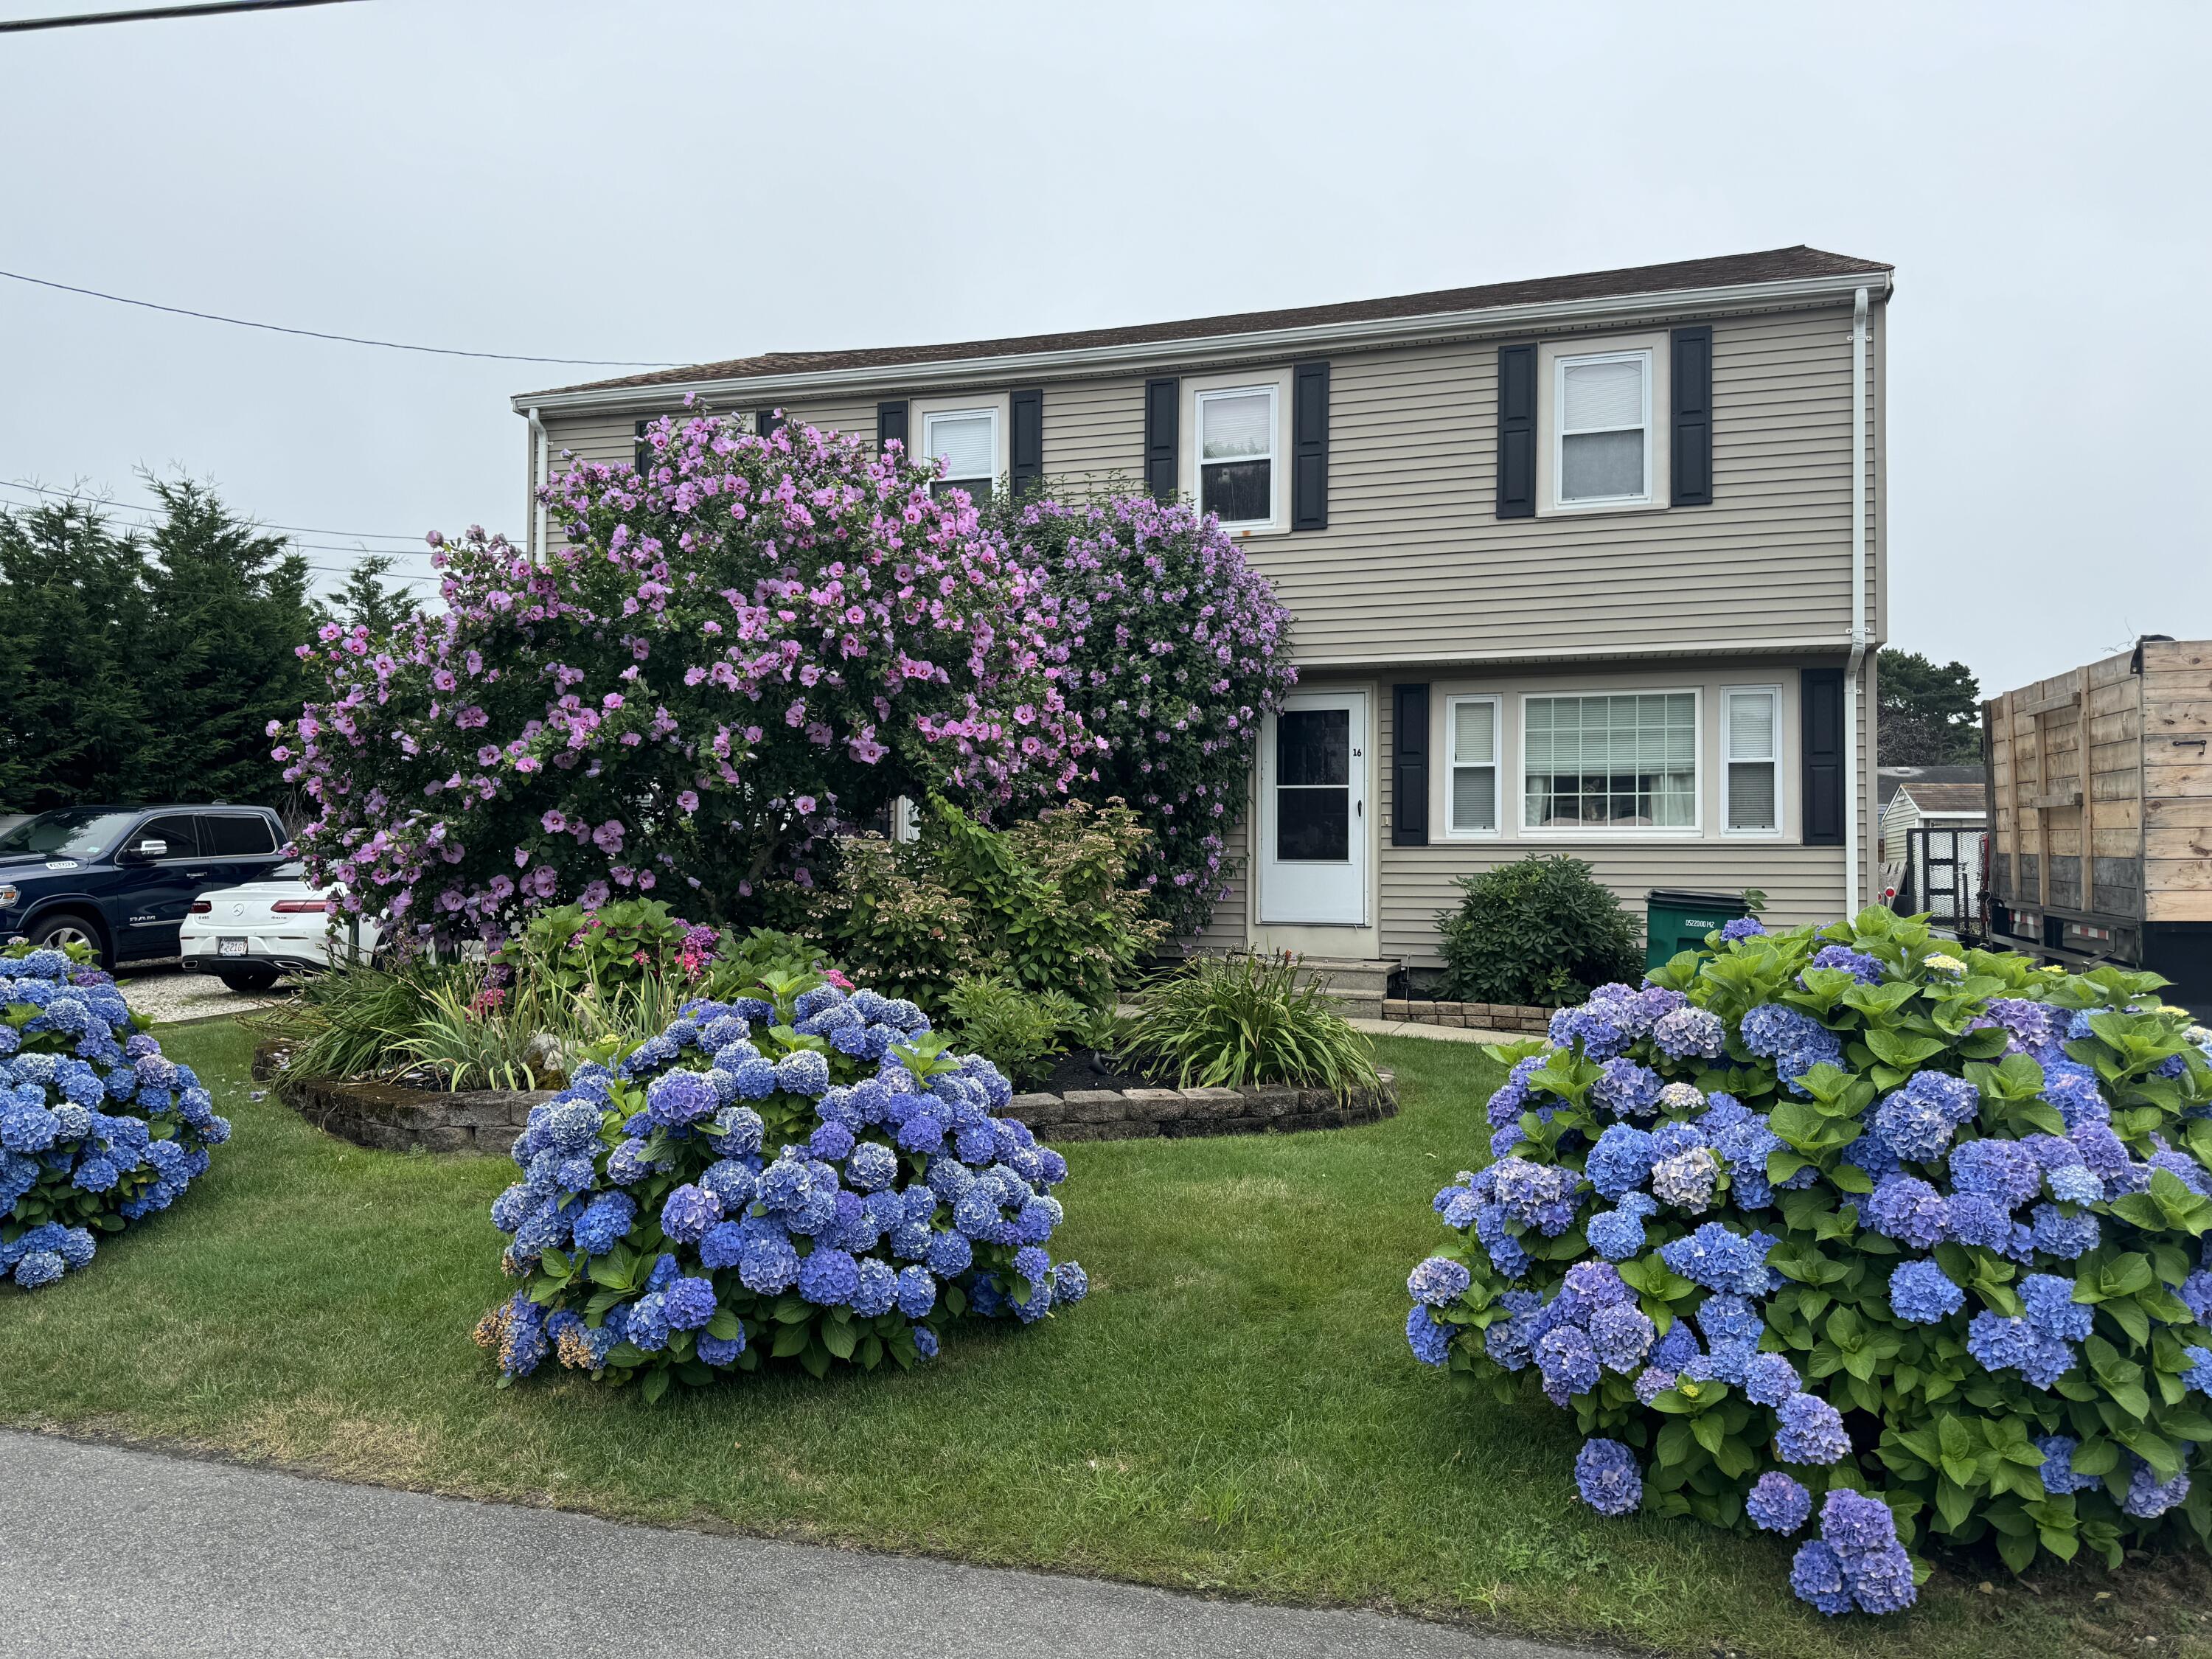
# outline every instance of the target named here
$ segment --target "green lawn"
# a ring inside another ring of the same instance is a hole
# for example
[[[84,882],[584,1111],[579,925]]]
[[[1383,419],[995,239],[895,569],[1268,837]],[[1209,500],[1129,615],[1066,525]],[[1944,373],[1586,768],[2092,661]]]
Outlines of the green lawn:
[[[743,1380],[655,1406],[562,1373],[501,1393],[469,1330],[501,1288],[488,1204],[512,1172],[504,1162],[373,1154],[313,1132],[272,1100],[246,1099],[249,1037],[228,1023],[169,1028],[165,1046],[209,1077],[238,1133],[183,1204],[103,1249],[93,1269],[34,1296],[0,1295],[0,1421],[87,1433],[169,1441],[363,1480],[678,1522],[1089,1573],[1246,1597],[1378,1606],[1537,1634],[1683,1652],[1789,1655],[2190,1651],[2211,1628],[2202,1568],[2173,1560],[2013,1584],[1995,1567],[1939,1572],[1911,1616],[1829,1624],[1789,1597],[1786,1547],[1673,1522],[1602,1520],[1572,1499],[1572,1423],[1538,1401],[1505,1410],[1461,1402],[1403,1346],[1404,1273],[1440,1234],[1426,1200],[1475,1154],[1494,1070],[1473,1047],[1401,1039],[1384,1043],[1405,1106],[1395,1121],[1331,1134],[1071,1146],[1063,1245],[1091,1270],[1092,1297],[1035,1328],[956,1328],[938,1363],[909,1373]]]

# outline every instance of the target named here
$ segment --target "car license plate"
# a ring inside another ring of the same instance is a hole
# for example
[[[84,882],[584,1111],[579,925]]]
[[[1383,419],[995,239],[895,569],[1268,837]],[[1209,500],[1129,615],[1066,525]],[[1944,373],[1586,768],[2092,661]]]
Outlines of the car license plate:
[[[247,953],[247,939],[241,938],[223,938],[219,940],[218,953],[220,957],[245,957]]]

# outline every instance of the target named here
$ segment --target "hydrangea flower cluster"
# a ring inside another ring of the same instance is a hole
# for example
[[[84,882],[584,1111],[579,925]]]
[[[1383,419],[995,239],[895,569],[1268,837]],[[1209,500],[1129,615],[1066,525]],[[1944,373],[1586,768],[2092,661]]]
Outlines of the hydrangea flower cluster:
[[[1914,1600],[1916,1540],[1992,1547],[2017,1571],[2049,1547],[2069,1558],[2085,1546],[2113,1563],[2185,1503],[2212,1428],[2212,1036],[2155,997],[2156,978],[2105,968],[2076,976],[2010,955],[1937,952],[1925,923],[1871,908],[1851,923],[1778,934],[1738,923],[1632,987],[1608,986],[1553,1019],[1549,1042],[1492,1050],[1510,1069],[1488,1105],[1491,1161],[1438,1192],[1433,1208],[1459,1237],[1413,1269],[1407,1338],[1419,1360],[1470,1374],[1509,1401],[1527,1376],[1589,1436],[1575,1472],[1584,1500],[1607,1515],[1642,1509],[1791,1536],[1820,1522],[1796,1554],[1792,1587],[1823,1613],[1896,1611]]]
[[[498,1357],[503,1382],[532,1374],[550,1354],[563,1365],[620,1382],[641,1375],[647,1396],[771,1359],[793,1359],[818,1377],[834,1363],[909,1364],[934,1356],[945,1323],[966,1312],[1031,1322],[1088,1293],[1080,1265],[1052,1260],[1046,1249],[1063,1215],[1053,1194],[1067,1166],[1018,1121],[994,1115],[1012,1099],[1011,1085],[981,1056],[951,1056],[914,1004],[806,979],[775,981],[771,999],[690,1002],[664,1031],[623,1054],[579,1066],[567,1089],[533,1111],[513,1152],[524,1176],[493,1204],[492,1221],[510,1237],[502,1266],[521,1287],[483,1316],[476,1337]]]
[[[1246,811],[1249,774],[1262,723],[1297,681],[1287,641],[1291,615],[1212,514],[1127,494],[1075,505],[1033,497],[1000,507],[994,515],[1025,562],[1041,567],[1059,601],[1068,647],[1064,691],[1103,750],[1085,770],[1092,799],[1120,796],[1152,832],[1136,872],[1178,938],[1201,933],[1233,873],[1227,848]]]
[[[344,888],[343,903],[436,939],[501,937],[532,908],[696,888],[685,908],[729,921],[772,875],[808,883],[834,840],[925,781],[983,804],[1062,793],[1099,750],[1064,694],[1068,638],[1045,577],[982,526],[963,493],[935,495],[933,469],[804,426],[757,437],[722,419],[665,417],[644,436],[646,469],[579,462],[540,492],[563,539],[532,561],[497,537],[431,538],[447,610],[416,615],[388,641],[331,624],[300,653],[325,679],[322,695],[288,726],[272,722],[273,754],[316,809],[296,842],[315,878]]]
[[[168,1207],[209,1165],[210,1149],[227,1141],[231,1129],[191,1071],[162,1056],[155,1039],[139,1031],[111,976],[53,949],[32,950],[20,942],[0,952],[0,1274],[23,1291],[37,1289],[92,1262],[98,1237]]]

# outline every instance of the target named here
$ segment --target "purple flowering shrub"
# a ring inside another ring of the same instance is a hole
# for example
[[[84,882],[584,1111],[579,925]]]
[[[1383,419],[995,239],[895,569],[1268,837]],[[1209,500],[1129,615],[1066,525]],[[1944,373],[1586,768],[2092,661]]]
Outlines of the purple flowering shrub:
[[[40,1288],[91,1263],[98,1234],[118,1232],[134,1221],[168,1207],[209,1165],[210,1150],[228,1139],[230,1129],[191,1071],[165,1058],[153,1036],[139,1031],[112,977],[78,956],[19,943],[0,951],[0,1273],[23,1291]]]
[[[1182,939],[1202,933],[1232,873],[1225,844],[1243,817],[1261,723],[1297,680],[1287,643],[1290,614],[1212,515],[1135,493],[1074,505],[1031,498],[998,507],[994,516],[1025,562],[1041,568],[1060,603],[1068,647],[1066,696],[1106,749],[1085,765],[1087,798],[1125,799],[1152,832],[1136,871],[1157,912]]]
[[[1437,1193],[1434,1208],[1460,1237],[1413,1270],[1407,1334],[1416,1356],[1509,1401],[1528,1377],[1589,1437],[1576,1469],[1582,1496],[1601,1512],[1692,1516],[1715,1525],[1800,1535],[1792,1588],[1824,1613],[1896,1611],[1915,1599],[1914,1546],[1992,1547],[2013,1571],[2087,1551],[2116,1566],[2129,1547],[2212,1536],[2212,1035],[2157,999],[2158,977],[2104,968],[2077,976],[2008,954],[1943,955],[1924,924],[1874,908],[1850,923],[1771,935],[1755,923],[1554,1017],[1548,1042],[1492,1050],[1511,1070],[1489,1104],[1490,1161]]]
[[[918,1007],[865,989],[847,993],[808,975],[768,978],[759,996],[691,1003],[661,1034],[576,1068],[565,1091],[533,1110],[513,1153],[524,1176],[493,1204],[492,1221],[510,1237],[502,1267],[520,1286],[483,1316],[476,1338],[499,1358],[502,1384],[532,1373],[546,1358],[619,1384],[637,1377],[651,1400],[676,1381],[704,1386],[722,1371],[793,1361],[819,1378],[835,1364],[910,1365],[938,1352],[940,1332],[963,1313],[1031,1322],[1088,1293],[1082,1267],[1047,1253],[1062,1208],[1051,1194],[1067,1166],[1018,1121],[995,1116],[1012,1096],[1007,1080],[979,1055],[951,1056]]]
[[[331,625],[302,653],[325,684],[273,750],[317,814],[297,840],[314,878],[343,886],[345,904],[439,939],[503,936],[531,909],[672,890],[690,913],[717,922],[751,913],[764,880],[787,876],[805,884],[835,836],[927,784],[988,804],[1061,793],[1097,749],[1061,696],[1066,640],[1044,576],[980,524],[963,493],[936,500],[931,470],[867,455],[857,440],[788,426],[764,440],[707,417],[663,419],[649,431],[649,468],[579,463],[542,492],[567,540],[533,564],[496,536],[435,544],[447,611],[414,616],[386,641]]]

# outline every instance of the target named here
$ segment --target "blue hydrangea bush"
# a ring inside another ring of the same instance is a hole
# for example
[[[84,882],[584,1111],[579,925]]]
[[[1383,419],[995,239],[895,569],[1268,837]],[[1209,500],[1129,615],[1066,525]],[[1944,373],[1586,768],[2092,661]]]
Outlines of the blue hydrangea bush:
[[[493,1221],[512,1237],[502,1261],[520,1287],[483,1316],[477,1340],[498,1356],[503,1385],[535,1370],[544,1358],[619,1384],[638,1377],[647,1397],[770,1361],[792,1361],[820,1377],[835,1364],[908,1365],[935,1356],[945,1326],[964,1314],[1031,1322],[1088,1292],[1079,1264],[1053,1261],[1046,1249],[1063,1214],[1053,1194],[1067,1166],[1018,1121],[994,1115],[1012,1099],[1009,1082],[980,1055],[952,1056],[915,1004],[804,978],[769,980],[763,997],[690,1003],[665,1030],[629,1050],[580,1065],[564,1091],[533,1111],[513,1152],[525,1176],[494,1203]]]
[[[1583,1498],[1604,1514],[1651,1513],[1800,1538],[1791,1587],[1823,1613],[1895,1612],[1914,1601],[1928,1547],[1990,1547],[2016,1572],[2045,1552],[2063,1560],[2212,1535],[2212,1036],[2156,996],[2161,979],[2104,968],[2077,975],[2008,954],[1946,955],[1923,923],[1875,908],[1850,923],[1771,935],[1747,918],[1649,975],[1640,988],[1610,984],[1553,1018],[1548,1041],[1492,1050],[1511,1070],[1489,1105],[1491,1162],[1437,1194],[1434,1209],[1460,1237],[1413,1269],[1407,1334],[1415,1356],[1500,1401],[1532,1382],[1588,1436],[1575,1469]]]
[[[99,1237],[170,1206],[209,1165],[211,1148],[228,1139],[229,1127],[191,1069],[166,1059],[154,1037],[139,1031],[112,976],[58,950],[32,950],[21,942],[0,951],[0,1274],[23,1291],[38,1289],[91,1263]]]

